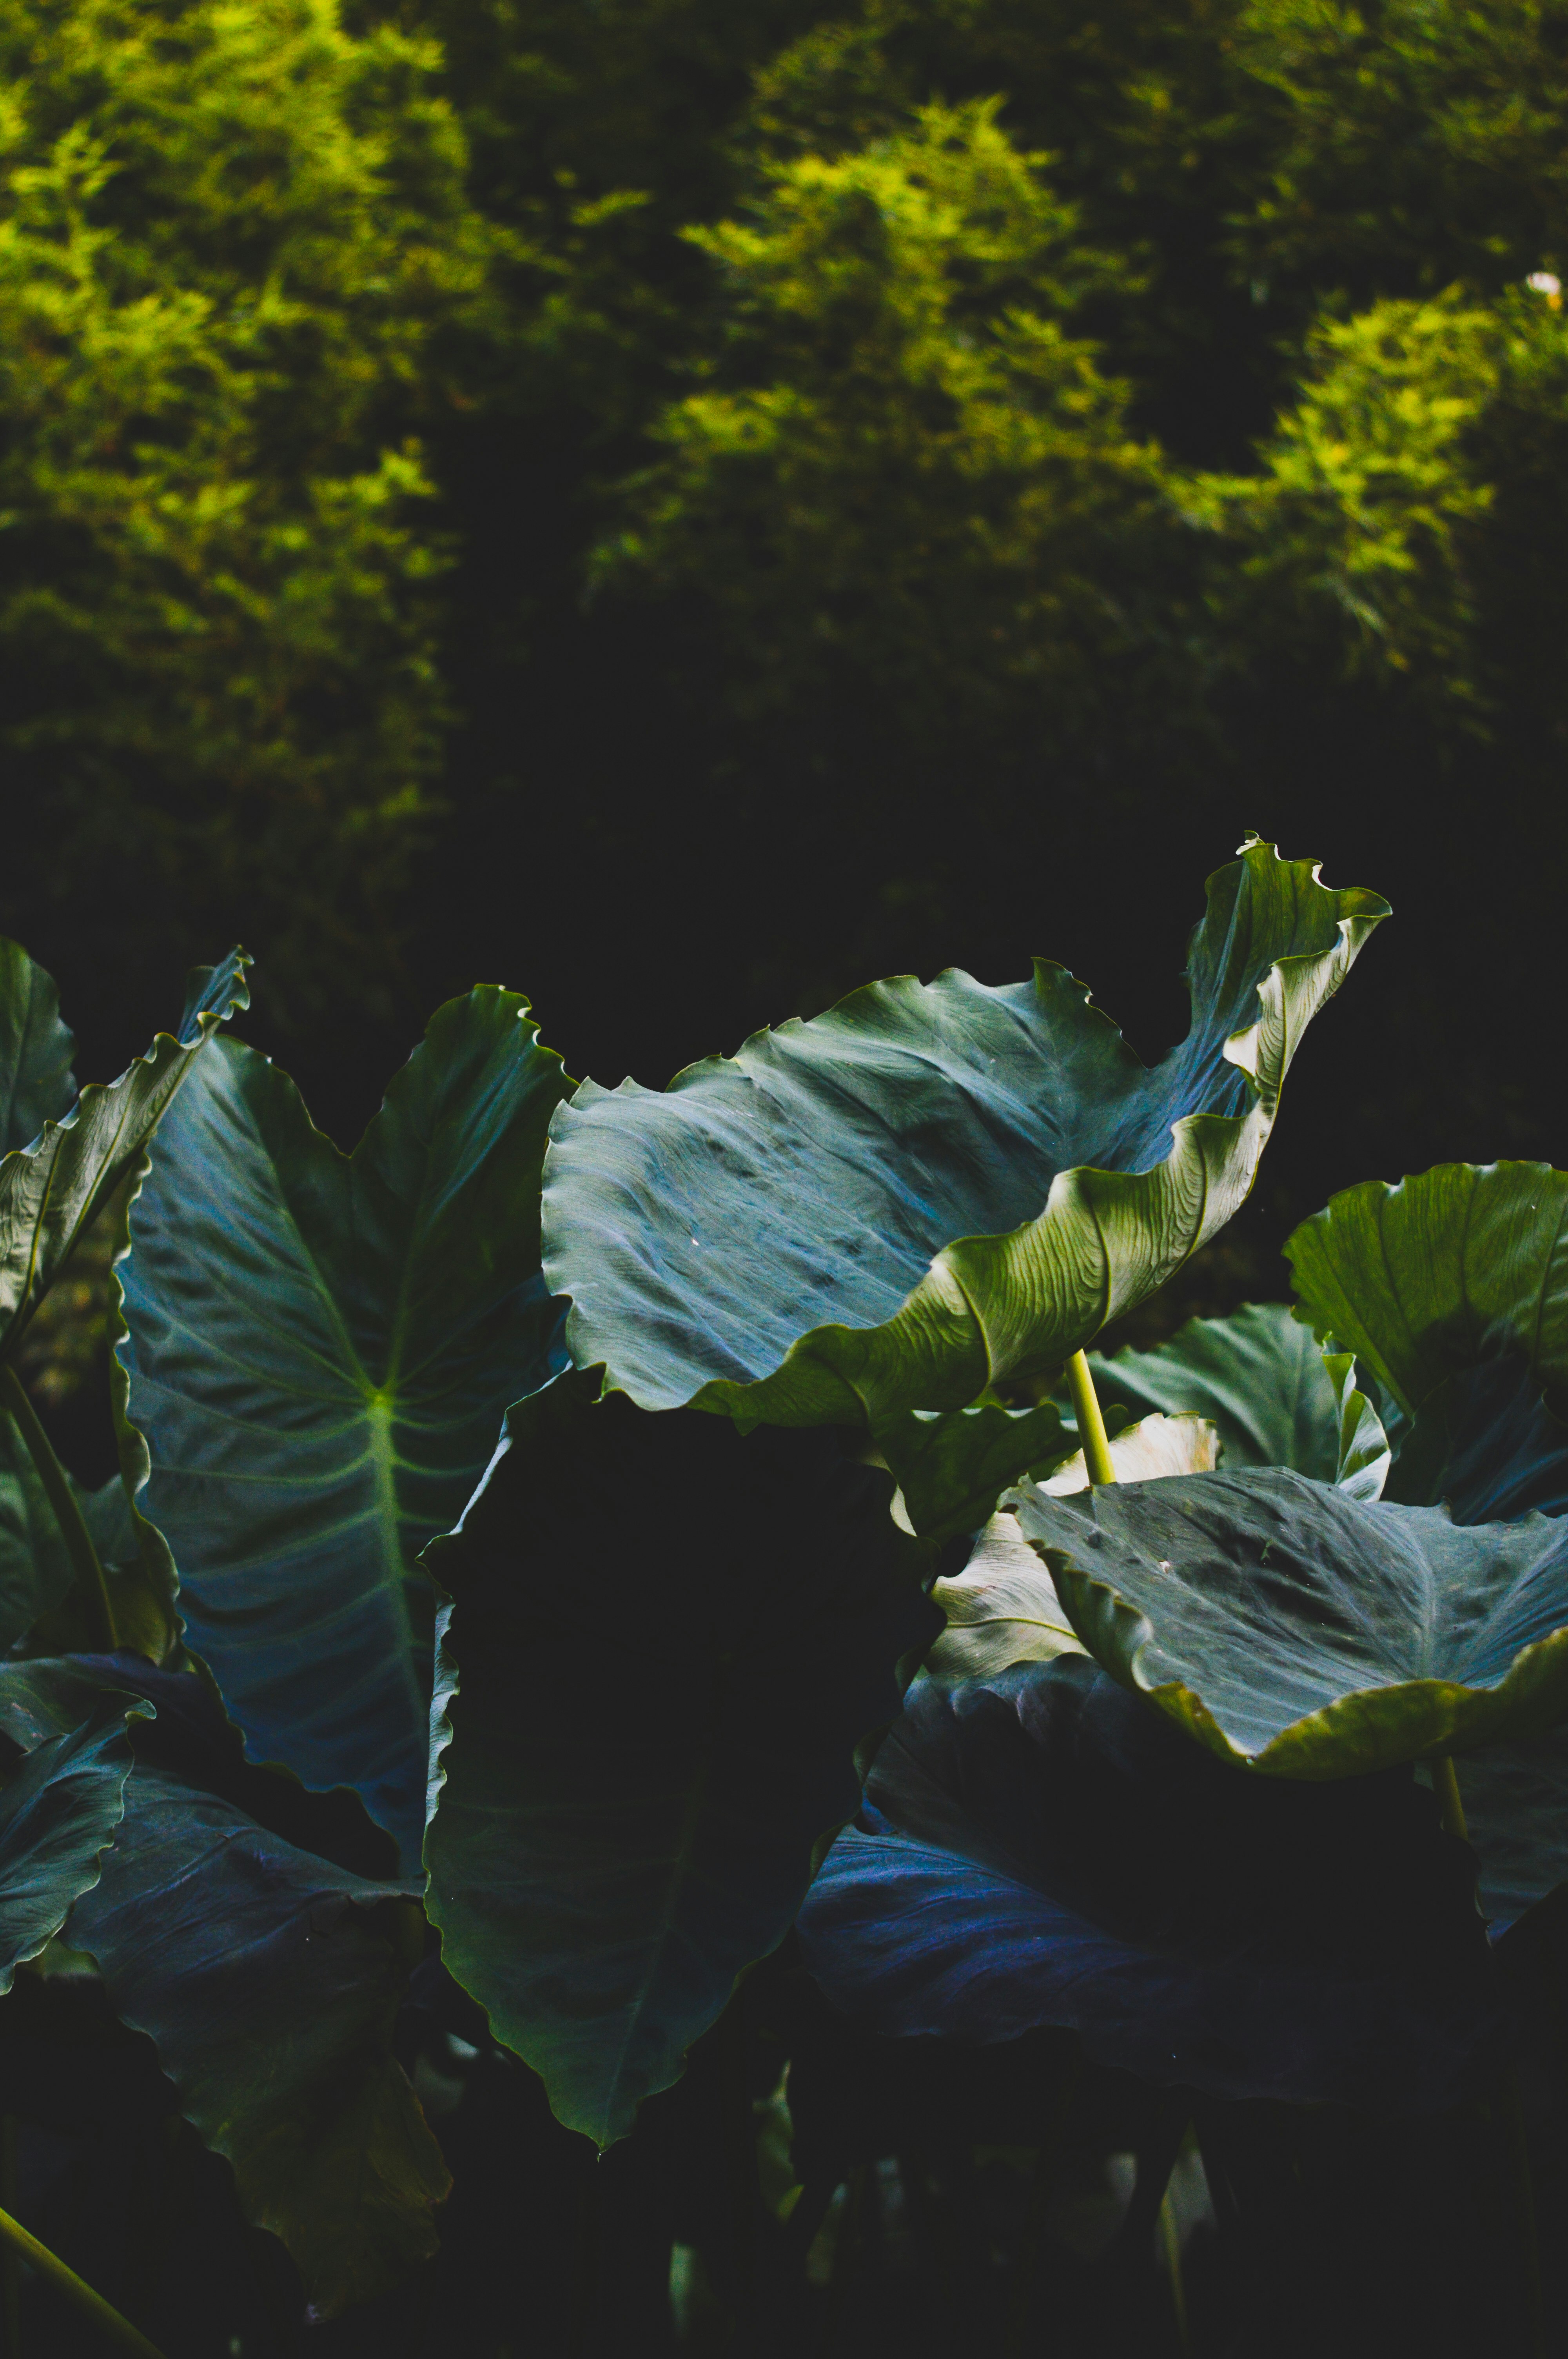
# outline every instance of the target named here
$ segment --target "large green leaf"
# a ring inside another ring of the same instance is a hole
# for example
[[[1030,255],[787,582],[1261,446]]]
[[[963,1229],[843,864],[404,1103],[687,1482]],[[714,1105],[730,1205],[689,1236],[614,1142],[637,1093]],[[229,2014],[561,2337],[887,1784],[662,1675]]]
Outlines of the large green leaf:
[[[1534,1515],[1512,1525],[1455,1526],[1443,1509],[1371,1503],[1285,1470],[1255,1470],[1099,1488],[1074,1502],[1030,1488],[1015,1495],[1020,1530],[1043,1557],[1073,1626],[1089,1652],[1126,1686],[1141,1690],[1213,1751],[1266,1773],[1313,1779],[1348,1776],[1436,1752],[1537,1735],[1568,1712],[1568,1525]]]
[[[543,2076],[558,2118],[603,2143],[625,2134],[639,2099],[673,2082],[688,2045],[720,2012],[741,1971],[783,1939],[809,1883],[816,1848],[857,1807],[856,1746],[898,1711],[897,1665],[925,1650],[940,1622],[919,1585],[930,1553],[892,1522],[889,1476],[845,1459],[835,1434],[737,1433],[727,1421],[684,1412],[646,1416],[620,1395],[595,1403],[593,1373],[566,1375],[509,1412],[505,1441],[456,1535],[435,1544],[429,1561],[456,1601],[443,1641],[437,1805],[427,1839],[431,1913],[442,1930],[444,1962],[489,2010],[495,2032]]]
[[[48,1119],[33,1141],[0,1159],[0,1358],[7,1356],[81,1233],[140,1160],[149,1136],[164,1116],[208,1036],[235,1009],[248,1004],[243,956],[237,951],[206,978],[205,987],[186,1016],[177,1036],[160,1032],[149,1050],[114,1083],[86,1085],[61,1120]]]
[[[1040,961],[1031,983],[993,989],[953,970],[926,986],[907,976],[858,992],[822,1017],[754,1036],[736,1056],[693,1066],[663,1093],[586,1084],[555,1119],[546,1176],[545,1262],[554,1290],[572,1298],[567,1339],[578,1366],[606,1365],[606,1383],[650,1408],[690,1403],[754,1424],[868,1426],[899,1478],[920,1528],[937,1536],[973,1525],[995,1500],[999,1410],[957,1430],[991,1453],[980,1500],[940,1415],[966,1410],[994,1383],[1051,1374],[1107,1321],[1150,1293],[1229,1218],[1249,1189],[1299,1038],[1387,907],[1367,891],[1329,892],[1308,862],[1286,863],[1256,841],[1209,882],[1207,913],[1190,947],[1193,1022],[1186,1042],[1149,1070],[1065,970]],[[1027,1416],[1012,1432],[1011,1473],[1046,1454]]]
[[[1167,1343],[1146,1351],[1126,1349],[1109,1358],[1092,1354],[1090,1364],[1102,1405],[1124,1404],[1135,1412],[1195,1413],[1210,1420],[1219,1432],[1226,1466],[1282,1465],[1320,1480],[1334,1481],[1339,1462],[1339,1411],[1335,1388],[1312,1331],[1282,1303],[1248,1304],[1225,1318],[1190,1320]]]
[[[416,1558],[430,1536],[452,1526],[493,1448],[505,1406],[545,1380],[556,1320],[538,1267],[539,1171],[549,1115],[567,1084],[517,995],[487,986],[440,1009],[351,1157],[314,1128],[294,1083],[265,1057],[228,1040],[210,1056],[158,1135],[150,1178],[132,1213],[133,1254],[124,1268],[130,1420],[146,1436],[153,1468],[141,1503],[174,1548],[189,1642],[210,1664],[254,1758],[283,1762],[314,1788],[351,1785],[416,1864],[424,1823],[434,1601]]]
[[[7,1154],[36,1140],[47,1122],[59,1122],[68,1112],[76,1095],[70,1067],[73,1048],[72,1035],[59,1019],[57,990],[51,979],[15,943],[0,938],[0,1154]]]
[[[133,1758],[125,1733],[128,1696],[84,1698],[87,1709],[80,1723],[64,1728],[27,1752],[19,1764],[0,1775],[0,1993],[10,1990],[16,1964],[35,1957],[60,1930],[74,1904],[99,1879],[101,1856],[121,1821],[124,1791]]]
[[[1448,1495],[1464,1521],[1568,1506],[1568,1175],[1543,1164],[1443,1165],[1394,1186],[1374,1181],[1345,1192],[1295,1231],[1286,1245],[1298,1294],[1314,1328],[1360,1357],[1404,1415],[1390,1491],[1411,1502]]]
[[[444,2164],[390,2045],[396,2011],[423,1940],[413,1886],[374,1873],[376,1855],[391,1849],[349,1796],[311,1797],[288,1777],[250,1767],[202,1680],[120,1657],[40,1660],[0,1669],[0,1723],[15,1741],[50,1752],[48,1732],[86,1706],[153,1709],[157,1719],[132,1721],[135,1766],[124,1784],[124,1816],[98,1882],[77,1901],[65,1937],[94,1958],[116,2013],[152,2038],[184,2112],[211,2147],[230,2160],[246,2216],[281,2237],[300,2268],[314,2310],[324,2315],[387,2288],[436,2248],[432,2209],[450,2188]]]

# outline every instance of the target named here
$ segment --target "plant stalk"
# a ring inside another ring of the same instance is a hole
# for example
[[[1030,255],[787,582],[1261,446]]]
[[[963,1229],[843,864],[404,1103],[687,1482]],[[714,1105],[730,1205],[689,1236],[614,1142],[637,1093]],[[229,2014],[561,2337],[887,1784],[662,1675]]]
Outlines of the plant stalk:
[[[121,2349],[137,2354],[139,2359],[164,2359],[156,2346],[76,2274],[8,2213],[0,2209],[0,2237],[27,2260],[34,2268],[86,2315]]]
[[[1116,1478],[1109,1452],[1108,1440],[1086,1353],[1081,1349],[1071,1355],[1065,1366],[1079,1432],[1082,1437],[1086,1466],[1092,1485],[1114,1484]]]
[[[1444,1831],[1462,1842],[1468,1842],[1467,1830],[1454,1764],[1450,1754],[1429,1756],[1428,1766],[1432,1777],[1433,1793],[1438,1800]]]
[[[73,1571],[76,1587],[86,1605],[93,1651],[115,1652],[119,1639],[104,1573],[78,1502],[15,1368],[7,1364],[0,1373],[0,1405],[9,1411],[22,1437],[48,1497]]]

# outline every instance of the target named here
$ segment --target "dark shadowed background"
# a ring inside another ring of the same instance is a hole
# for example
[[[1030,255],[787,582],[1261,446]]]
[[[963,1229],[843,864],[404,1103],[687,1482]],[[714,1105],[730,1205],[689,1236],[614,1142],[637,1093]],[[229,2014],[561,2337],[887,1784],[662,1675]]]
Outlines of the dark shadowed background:
[[[1280,0],[1084,9],[1027,0],[885,0],[837,13],[796,0],[434,0],[396,9],[5,0],[0,62],[16,99],[0,135],[0,722],[6,810],[0,922],[58,975],[83,1077],[108,1077],[178,1011],[185,967],[242,938],[258,959],[248,1036],[290,1066],[325,1127],[351,1141],[438,999],[487,979],[525,989],[573,1073],[648,1082],[882,973],[957,964],[1000,983],[1041,952],[1071,966],[1151,1058],[1183,1028],[1182,954],[1206,875],[1252,828],[1396,908],[1300,1060],[1257,1200],[1187,1291],[1203,1308],[1282,1288],[1278,1239],[1336,1187],[1454,1157],[1564,1156],[1555,1044],[1565,831],[1568,338],[1556,276],[1568,253],[1568,8],[1391,5],[1357,14]]]

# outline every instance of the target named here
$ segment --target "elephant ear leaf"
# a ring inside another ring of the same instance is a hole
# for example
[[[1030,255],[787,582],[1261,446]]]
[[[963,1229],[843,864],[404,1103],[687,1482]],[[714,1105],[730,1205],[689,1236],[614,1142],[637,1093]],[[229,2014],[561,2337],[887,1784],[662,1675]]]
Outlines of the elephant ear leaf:
[[[1568,1175],[1542,1164],[1444,1165],[1391,1186],[1374,1181],[1346,1191],[1296,1230],[1286,1245],[1302,1309],[1318,1332],[1355,1353],[1384,1389],[1400,1416],[1389,1495],[1416,1505],[1445,1497],[1459,1521],[1476,1523],[1568,1508]]]
[[[556,1119],[546,1171],[546,1264],[555,1291],[572,1298],[567,1339],[577,1365],[605,1364],[607,1383],[650,1409],[693,1404],[754,1424],[868,1428],[900,1481],[920,1529],[940,1538],[977,1522],[977,1485],[929,1419],[970,1409],[992,1384],[1051,1375],[1108,1321],[1148,1295],[1227,1221],[1250,1189],[1296,1042],[1388,907],[1372,893],[1325,889],[1310,862],[1286,862],[1256,840],[1214,879],[1188,960],[1193,1016],[1186,1041],[1147,1069],[1071,975],[1042,961],[1029,983],[992,989],[955,970],[926,986],[909,977],[869,986],[811,1023],[790,1023],[680,1074],[666,1093],[585,1086]],[[1023,1417],[999,1477],[995,1413],[957,1430],[989,1455],[983,1516],[1003,1481],[1048,1454],[1044,1437]]]
[[[1283,1470],[1256,1470],[1102,1488],[1076,1500],[1057,1500],[1032,1486],[1014,1495],[1021,1532],[1042,1556],[1072,1625],[1087,1649],[1124,1685],[1147,1694],[1201,1743],[1228,1759],[1266,1774],[1317,1780],[1360,1773],[1438,1753],[1538,1735],[1568,1712],[1568,1526],[1535,1515],[1510,1525],[1456,1526],[1444,1509],[1373,1503]]]
[[[88,1084],[61,1116],[47,1118],[36,1138],[0,1158],[0,1360],[7,1356],[82,1232],[139,1164],[150,1136],[162,1119],[211,1033],[235,1009],[248,1004],[243,955],[237,951],[211,973],[176,1035],[159,1033],[148,1051],[111,1085]]]
[[[351,1157],[316,1130],[291,1080],[256,1051],[225,1040],[197,1074],[158,1135],[150,1177],[132,1213],[132,1253],[124,1269],[128,1420],[146,1439],[151,1472],[138,1502],[174,1549],[189,1639],[211,1668],[254,1758],[284,1764],[314,1788],[351,1785],[414,1864],[424,1827],[434,1597],[416,1560],[427,1539],[454,1522],[492,1450],[503,1408],[548,1375],[556,1319],[539,1270],[539,1175],[549,1116],[568,1084],[517,995],[485,986],[440,1009]]]
[[[281,2237],[300,2269],[314,2315],[324,2316],[390,2288],[437,2248],[432,2209],[449,2191],[449,2176],[391,2045],[395,2021],[424,1933],[413,1886],[384,1873],[392,1846],[350,1795],[312,1796],[291,1779],[244,1763],[239,1738],[200,1680],[123,1657],[45,1659],[0,1668],[0,1725],[31,1750],[25,1769],[66,1740],[44,1734],[86,1707],[117,1713],[123,1745],[126,1706],[141,1704],[120,1769],[125,1811],[98,1879],[76,1899],[65,1938],[94,1958],[114,2011],[153,2039],[181,2108],[209,2146],[231,2163],[245,2216]]]
[[[129,1696],[88,1696],[81,1723],[59,1729],[0,1774],[0,1993],[10,1991],[16,1965],[36,1957],[60,1930],[74,1905],[99,1879],[101,1855],[114,1839],[123,1813],[124,1791],[133,1758],[125,1732]]]
[[[858,1807],[857,1748],[897,1713],[901,1667],[919,1658],[940,1624],[921,1586],[930,1552],[892,1521],[889,1475],[847,1459],[834,1433],[736,1432],[729,1421],[686,1411],[646,1415],[615,1393],[598,1401],[598,1371],[567,1374],[508,1412],[505,1440],[456,1534],[435,1543],[428,1561],[454,1601],[441,1647],[427,1902],[449,1968],[488,2010],[495,2033],[542,2076],[557,2117],[605,2145],[627,2133],[639,2100],[676,2081],[686,2048],[719,2016],[742,1970],[783,1940],[809,1883],[818,1847]]]
[[[59,1122],[69,1111],[76,1093],[70,1069],[73,1038],[59,1017],[57,990],[51,979],[15,943],[0,938],[0,1155],[6,1155],[33,1142],[48,1122]]]

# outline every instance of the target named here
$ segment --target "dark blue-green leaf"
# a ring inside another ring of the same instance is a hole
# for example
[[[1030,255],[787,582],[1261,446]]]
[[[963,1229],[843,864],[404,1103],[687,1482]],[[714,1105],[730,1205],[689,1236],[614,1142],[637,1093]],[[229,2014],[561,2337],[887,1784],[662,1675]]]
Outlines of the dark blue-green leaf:
[[[1568,1712],[1568,1526],[1541,1516],[1505,1525],[1457,1527],[1443,1509],[1371,1503],[1285,1470],[1254,1469],[1101,1488],[1067,1501],[1032,1487],[1014,1495],[1021,1533],[1041,1553],[1082,1644],[1123,1684],[1147,1694],[1201,1743],[1227,1758],[1274,1776],[1335,1779],[1435,1753],[1539,1735]]]
[[[101,1856],[116,1835],[132,1756],[126,1734],[126,1714],[133,1699],[88,1695],[82,1720],[50,1735],[13,1765],[0,1769],[0,1994],[10,1989],[16,1964],[36,1957],[60,1930],[73,1906],[99,1879]]]
[[[962,1413],[997,1382],[1052,1375],[1109,1319],[1143,1299],[1227,1221],[1249,1190],[1302,1030],[1340,981],[1387,904],[1368,893],[1325,890],[1314,869],[1255,842],[1209,883],[1207,913],[1191,945],[1192,1027],[1184,1044],[1149,1070],[1065,971],[1042,960],[1029,983],[994,989],[954,970],[926,986],[908,977],[868,987],[809,1024],[790,1023],[681,1074],[665,1093],[586,1084],[556,1118],[546,1168],[545,1264],[555,1291],[572,1297],[567,1336],[576,1365],[606,1364],[608,1383],[650,1408],[693,1403],[754,1423],[868,1427],[903,1485],[920,1528],[938,1538],[975,1526],[991,1508],[1000,1482],[1047,1454],[1032,1419],[1018,1419],[1009,1471],[996,1414],[956,1429],[960,1447],[915,1413]],[[983,1481],[966,1462],[970,1443],[984,1453]]]
[[[206,1060],[159,1132],[124,1270],[130,1418],[146,1437],[153,1468],[140,1504],[173,1545],[189,1642],[209,1663],[255,1759],[282,1761],[314,1788],[351,1785],[415,1864],[423,1833],[434,1601],[416,1559],[428,1538],[453,1524],[493,1448],[504,1408],[546,1377],[556,1319],[539,1271],[539,1174],[548,1118],[566,1086],[558,1058],[541,1047],[520,995],[487,986],[440,1009],[351,1157],[314,1128],[292,1081],[256,1051],[226,1041]]]
[[[157,1718],[132,1722],[135,1766],[124,1786],[124,1815],[96,1885],[77,1901],[65,1938],[95,1959],[115,2012],[152,2038],[184,2112],[211,2147],[230,2160],[246,2217],[281,2236],[300,2268],[315,2312],[325,2315],[392,2287],[437,2246],[432,2212],[450,2182],[406,2078],[390,2052],[396,2011],[424,1943],[415,1887],[384,1873],[391,1844],[351,1795],[313,1796],[292,1779],[245,1763],[239,1739],[199,1677],[160,1671],[124,1655],[34,1661],[0,1669],[0,1723],[16,1741],[50,1750],[45,1732],[88,1703],[107,1712],[148,1700]]]
[[[1404,1771],[1313,1788],[1243,1777],[1193,1745],[1079,1656],[1067,1655],[947,1687],[922,1679],[875,1759],[861,1818],[834,1845],[799,1917],[804,1960],[835,2004],[884,2033],[990,2044],[1044,2024],[1077,2028],[1091,2058],[1147,2078],[1222,2095],[1400,2110],[1444,2106],[1473,2090],[1496,2060],[1504,2027],[1499,1995],[1472,1897],[1469,1854],[1440,1832],[1435,1806]]]

